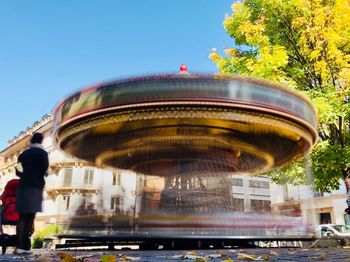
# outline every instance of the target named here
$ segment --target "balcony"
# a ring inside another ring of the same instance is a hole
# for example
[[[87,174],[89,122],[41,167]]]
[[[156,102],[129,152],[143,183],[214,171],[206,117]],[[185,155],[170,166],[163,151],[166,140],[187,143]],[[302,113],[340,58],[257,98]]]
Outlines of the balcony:
[[[45,190],[49,197],[55,198],[57,195],[64,194],[82,194],[87,193],[94,194],[98,194],[99,190],[98,184],[71,183],[67,184],[64,183],[54,175],[51,175],[47,177],[46,182],[46,186]]]
[[[98,194],[99,192],[99,188],[95,187],[80,188],[66,187],[61,187],[59,186],[55,188],[54,187],[50,187],[45,190],[48,196],[54,199],[55,198],[59,195],[70,194]]]

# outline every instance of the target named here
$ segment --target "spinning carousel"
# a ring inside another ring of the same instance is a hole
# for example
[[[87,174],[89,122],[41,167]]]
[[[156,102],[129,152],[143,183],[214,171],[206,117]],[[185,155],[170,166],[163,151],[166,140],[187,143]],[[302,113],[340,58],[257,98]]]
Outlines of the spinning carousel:
[[[103,83],[85,88],[64,99],[54,111],[54,139],[59,148],[72,155],[102,168],[106,167],[133,171],[143,177],[156,177],[163,179],[162,186],[156,195],[149,190],[139,193],[143,195],[143,202],[138,217],[158,211],[168,214],[191,214],[207,212],[234,210],[234,204],[231,200],[231,185],[229,181],[233,174],[238,173],[260,174],[284,165],[306,154],[317,141],[316,112],[310,101],[296,91],[275,83],[247,77],[194,74],[187,73],[185,66],[181,66],[181,74],[164,74],[122,79]],[[140,227],[147,224],[147,220],[140,220]]]

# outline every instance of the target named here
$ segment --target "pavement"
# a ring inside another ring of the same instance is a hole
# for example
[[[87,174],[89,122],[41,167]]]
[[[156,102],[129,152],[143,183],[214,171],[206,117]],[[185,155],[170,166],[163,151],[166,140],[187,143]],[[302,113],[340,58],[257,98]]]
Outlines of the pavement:
[[[207,261],[214,262],[219,261],[223,262],[252,261],[288,261],[292,262],[301,261],[322,261],[343,262],[350,261],[350,248],[346,247],[334,247],[332,248],[262,248],[240,249],[231,249],[217,250],[213,249],[203,250],[191,250],[187,251],[181,250],[163,250],[151,251],[129,250],[125,251],[121,250],[110,251],[104,250],[47,250],[41,249],[33,250],[33,254],[24,256],[12,255],[13,249],[8,248],[5,255],[0,255],[0,261],[28,261],[51,262],[76,262],[80,261],[89,262],[95,262],[100,261],[104,262],[123,261],[160,261],[164,262],[171,261],[193,261],[200,262]]]

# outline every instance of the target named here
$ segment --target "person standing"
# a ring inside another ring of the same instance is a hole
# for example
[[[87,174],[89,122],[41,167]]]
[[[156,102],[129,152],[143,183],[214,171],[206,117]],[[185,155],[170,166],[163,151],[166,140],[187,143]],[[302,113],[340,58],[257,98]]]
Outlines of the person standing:
[[[31,138],[29,148],[24,151],[19,155],[16,170],[16,174],[20,179],[16,194],[16,209],[20,216],[16,229],[17,237],[17,246],[14,252],[16,254],[30,254],[31,245],[30,238],[33,229],[33,225],[36,213],[42,211],[43,189],[45,185],[45,181],[44,177],[47,176],[47,171],[49,166],[48,153],[42,148],[43,135],[40,133],[34,133]]]

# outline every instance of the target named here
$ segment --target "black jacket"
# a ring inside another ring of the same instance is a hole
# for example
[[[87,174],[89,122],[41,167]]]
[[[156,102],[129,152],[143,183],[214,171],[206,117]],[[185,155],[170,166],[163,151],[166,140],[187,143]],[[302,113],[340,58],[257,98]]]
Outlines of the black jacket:
[[[43,149],[39,147],[31,147],[23,152],[22,152],[18,158],[18,162],[22,164],[23,169],[23,173],[16,171],[16,173],[20,178],[19,188],[31,187],[43,189],[45,184],[44,176],[45,176],[49,166],[48,153]]]

